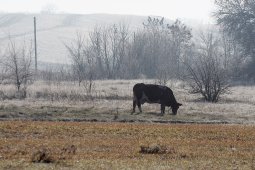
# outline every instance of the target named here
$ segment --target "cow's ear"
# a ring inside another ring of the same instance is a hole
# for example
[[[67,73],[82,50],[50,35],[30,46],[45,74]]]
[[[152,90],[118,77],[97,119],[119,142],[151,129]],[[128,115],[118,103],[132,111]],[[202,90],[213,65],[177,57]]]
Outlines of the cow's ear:
[[[178,103],[178,106],[182,106],[182,104],[180,103]]]

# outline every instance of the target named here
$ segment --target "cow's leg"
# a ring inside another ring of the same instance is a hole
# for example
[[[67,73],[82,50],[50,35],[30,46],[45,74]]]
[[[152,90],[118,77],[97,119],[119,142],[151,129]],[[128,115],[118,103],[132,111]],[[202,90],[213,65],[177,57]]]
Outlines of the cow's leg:
[[[142,113],[141,104],[141,102],[139,101],[137,101],[137,105],[139,109],[140,113]]]
[[[132,114],[135,113],[136,104],[136,100],[133,100],[133,109]]]
[[[136,91],[134,91],[133,94],[133,112],[135,112],[135,108],[137,104],[138,107],[140,112],[142,112],[141,107],[141,101],[143,92],[140,90]]]
[[[161,114],[164,115],[165,111],[165,105],[163,104],[161,104]]]

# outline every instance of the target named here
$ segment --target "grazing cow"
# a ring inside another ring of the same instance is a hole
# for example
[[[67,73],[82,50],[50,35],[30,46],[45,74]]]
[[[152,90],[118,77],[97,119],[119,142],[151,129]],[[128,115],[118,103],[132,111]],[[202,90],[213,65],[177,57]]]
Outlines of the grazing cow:
[[[165,112],[165,106],[171,107],[173,114],[176,116],[178,108],[183,104],[181,104],[177,102],[171,89],[165,86],[149,84],[137,83],[139,84],[135,84],[133,88],[133,113],[135,112],[136,104],[138,107],[140,112],[142,112],[141,105],[142,104],[146,103],[144,102],[151,103],[157,103],[161,104],[161,114],[164,114]]]

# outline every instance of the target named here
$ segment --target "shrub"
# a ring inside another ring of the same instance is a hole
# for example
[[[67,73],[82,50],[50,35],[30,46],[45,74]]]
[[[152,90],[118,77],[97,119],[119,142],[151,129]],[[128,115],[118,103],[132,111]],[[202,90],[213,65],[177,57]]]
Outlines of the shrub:
[[[201,39],[202,39],[201,49],[197,53],[197,59],[191,64],[186,63],[188,74],[187,78],[190,86],[192,93],[199,93],[203,96],[206,101],[217,102],[220,96],[228,91],[229,83],[230,78],[229,77],[227,68],[223,64],[221,57],[222,56],[220,48],[220,44],[217,44],[218,41],[214,37],[212,33],[208,33],[207,37],[203,35]]]

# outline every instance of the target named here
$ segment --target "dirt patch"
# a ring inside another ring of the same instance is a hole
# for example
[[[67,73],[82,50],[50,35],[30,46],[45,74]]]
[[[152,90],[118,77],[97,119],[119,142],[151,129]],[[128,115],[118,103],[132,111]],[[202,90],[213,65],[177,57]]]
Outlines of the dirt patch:
[[[45,148],[41,148],[43,149],[38,150],[33,153],[31,158],[31,162],[36,163],[53,163],[57,161],[55,160],[53,160],[55,159],[51,156],[50,151]]]
[[[157,145],[154,145],[150,146],[140,146],[140,153],[145,154],[166,154],[168,150],[166,146]]]

